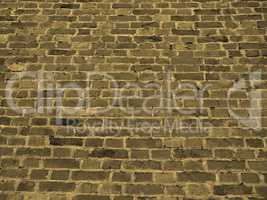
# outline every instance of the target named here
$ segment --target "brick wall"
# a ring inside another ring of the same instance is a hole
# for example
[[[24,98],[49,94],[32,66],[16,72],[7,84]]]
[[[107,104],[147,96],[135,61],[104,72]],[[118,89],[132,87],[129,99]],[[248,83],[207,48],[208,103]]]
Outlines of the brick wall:
[[[148,1],[132,0],[0,0],[0,183],[0,200],[192,200],[198,199],[221,200],[267,200],[267,108],[267,58],[266,14],[267,2],[263,0],[152,0]]]

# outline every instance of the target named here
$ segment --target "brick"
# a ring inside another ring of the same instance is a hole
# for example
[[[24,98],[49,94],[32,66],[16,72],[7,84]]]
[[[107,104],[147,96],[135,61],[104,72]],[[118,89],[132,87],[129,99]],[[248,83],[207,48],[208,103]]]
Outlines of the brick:
[[[81,183],[78,187],[78,191],[81,193],[96,193],[97,191],[97,184],[87,183]]]
[[[109,196],[95,195],[77,195],[72,199],[77,200],[110,200],[110,197]]]
[[[251,194],[252,192],[252,188],[244,185],[217,185],[219,186],[214,186],[214,193],[217,195],[242,195]]]
[[[0,187],[1,191],[15,191],[15,185],[14,181],[9,180],[11,181],[5,180],[7,181],[3,181],[0,183]]]
[[[189,157],[194,158],[207,158],[212,156],[212,154],[211,150],[205,149],[192,149],[186,150],[180,149],[176,149],[174,152],[174,157],[177,158],[191,158]]]
[[[234,156],[234,151],[229,149],[216,149],[215,152],[215,157],[218,158],[233,158]]]
[[[129,169],[161,169],[161,165],[160,162],[154,161],[141,161],[135,160],[137,161],[128,161],[124,163],[124,168]]]
[[[69,22],[77,20],[76,19],[76,17],[74,16],[51,16],[50,15],[49,20],[54,21],[69,21]]]
[[[143,172],[137,172],[134,174],[134,178],[135,182],[152,182],[153,178],[153,177],[152,173],[148,173],[147,171],[147,173]]]
[[[219,175],[219,179],[221,183],[238,183],[239,181],[238,174],[234,173],[228,173],[230,172],[226,173],[228,172],[224,173],[220,173]]]
[[[243,173],[241,176],[243,182],[246,183],[259,183],[260,180],[258,175],[253,173]]]
[[[44,149],[36,148],[18,148],[16,151],[16,155],[19,156],[27,155],[31,156],[35,156],[46,157],[50,156],[51,153],[49,148],[42,148]]]
[[[70,192],[74,190],[75,188],[75,184],[73,183],[56,182],[55,182],[50,181],[48,182],[40,182],[39,186],[40,190],[40,191],[45,192]]]
[[[139,138],[141,139],[137,138],[131,138],[126,140],[126,146],[130,148],[160,148],[162,145],[162,141],[159,139],[153,139]]]
[[[126,35],[130,34],[131,35],[136,33],[136,31],[135,30],[125,29],[112,29],[111,32],[111,34],[119,34]]]
[[[112,181],[119,182],[129,182],[131,179],[131,174],[126,172],[114,172],[112,175]]]
[[[267,162],[263,161],[249,161],[248,164],[250,169],[258,171],[267,171]]]
[[[72,174],[71,178],[74,180],[85,180],[98,181],[102,181],[107,179],[109,174],[105,172],[97,171],[73,171]]]
[[[48,160],[44,160],[44,166],[48,168],[79,168],[79,161],[74,159],[46,159]]]
[[[155,181],[161,183],[174,183],[176,181],[175,178],[175,174],[171,173],[156,173],[155,176]]]
[[[129,194],[144,194],[144,193],[148,195],[152,195],[161,194],[163,193],[163,187],[159,185],[150,185],[146,184],[145,186],[143,185],[127,185],[126,188],[126,193]]]
[[[149,154],[148,150],[143,150],[135,149],[137,150],[133,149],[135,150],[131,150],[130,155],[131,158],[136,159],[147,159],[149,158]]]
[[[195,14],[200,15],[219,15],[220,14],[220,10],[218,9],[195,9],[194,12]]]
[[[258,28],[266,28],[267,26],[267,21],[257,21],[257,24]]]
[[[55,171],[52,171],[51,178],[53,180],[67,180],[69,176],[69,171],[67,170],[59,170]]]
[[[85,141],[85,146],[94,147],[102,147],[103,145],[104,140],[100,138],[90,138]]]
[[[1,177],[14,178],[26,178],[28,173],[28,170],[26,169],[14,169],[10,168],[12,169],[3,169],[0,171],[0,175]]]
[[[122,3],[113,3],[112,6],[112,8],[116,9],[127,8],[132,8],[133,7],[132,4]]]
[[[263,140],[256,138],[252,138],[250,139],[246,139],[246,143],[248,147],[257,148],[263,148],[264,147],[264,143]]]
[[[78,138],[56,138],[52,136],[50,138],[49,136],[50,145],[61,146],[82,146],[83,144],[83,140]]]
[[[20,182],[17,188],[17,191],[34,191],[34,189],[35,183],[32,181],[23,181],[25,182]]]
[[[175,64],[181,64],[179,65],[183,64],[186,64],[193,65],[202,63],[202,59],[200,58],[198,58],[186,57],[179,56],[177,57],[172,58],[172,63]]]
[[[105,141],[105,145],[106,147],[117,148],[123,148],[124,144],[123,143],[123,139],[109,138],[111,139],[106,139]]]
[[[93,157],[103,158],[107,157],[112,158],[118,158],[123,159],[128,158],[128,152],[126,150],[118,149],[95,149],[91,152],[90,156]]]
[[[203,196],[208,196],[211,192],[208,186],[204,184],[190,184],[186,186],[187,194],[191,196],[198,196],[196,197]]]
[[[137,10],[133,10],[133,14],[136,15],[152,15],[160,13],[159,12],[159,10],[157,9],[135,9]]]
[[[132,21],[136,21],[136,16],[129,16],[123,15],[119,15],[117,16],[110,16],[109,19],[113,21],[126,21],[127,22]]]
[[[180,182],[197,182],[202,183],[210,181],[215,181],[215,175],[211,173],[201,172],[180,172],[182,173],[177,173],[177,181]]]
[[[34,169],[33,171],[32,169],[30,176],[32,180],[40,180],[47,179],[48,173],[49,171],[48,170]]]
[[[213,160],[215,161],[210,160],[209,162],[208,160],[208,168],[211,170],[241,170],[246,168],[245,166],[245,162],[243,161],[237,161],[233,160],[231,161],[227,161],[219,160],[217,161]]]
[[[63,50],[55,49],[53,50],[49,50],[48,55],[63,55],[68,56],[76,54],[75,53],[75,51]]]
[[[172,29],[172,33],[175,35],[199,35],[199,30],[193,30],[179,29]]]
[[[197,22],[196,25],[197,28],[222,28],[223,26],[221,22]]]
[[[58,9],[56,8],[67,9],[78,9],[80,6],[80,4],[56,4],[55,3],[54,8]]]
[[[231,138],[209,138],[206,140],[207,146],[207,147],[212,148],[229,147],[244,147],[244,143],[243,139]]]
[[[175,79],[180,80],[203,80],[204,78],[203,74],[199,73],[176,73],[178,74],[174,74]]]
[[[263,197],[267,197],[267,195],[266,191],[267,187],[265,186],[259,186],[257,187],[256,188],[256,193]]]
[[[120,169],[121,167],[121,161],[117,160],[105,160],[104,162],[103,160],[102,168],[105,169]]]
[[[199,17],[198,19],[198,16],[194,15],[190,15],[186,16],[182,15],[178,16],[179,15],[175,16],[171,16],[171,20],[174,21],[198,21]]]
[[[262,43],[239,43],[239,48],[242,49],[258,49],[256,50],[262,49],[266,49],[267,47],[267,45]]]

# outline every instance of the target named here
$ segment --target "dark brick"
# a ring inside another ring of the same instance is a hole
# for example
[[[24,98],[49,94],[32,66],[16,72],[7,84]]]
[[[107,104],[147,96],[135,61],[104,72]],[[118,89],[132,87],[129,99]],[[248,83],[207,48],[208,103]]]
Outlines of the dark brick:
[[[74,196],[73,200],[110,200],[110,197],[109,196],[95,195],[77,195],[75,196]]]
[[[50,182],[40,182],[39,187],[40,191],[43,192],[69,192],[74,191],[75,187],[75,184],[74,183],[56,182],[48,181]]]
[[[49,137],[50,145],[61,146],[82,146],[83,144],[83,140],[79,138],[56,138],[52,136]]]
[[[81,6],[78,4],[55,4],[54,8],[70,9],[77,9]]]
[[[209,160],[208,163],[208,168],[211,170],[241,170],[246,168],[245,163],[244,161],[240,161],[232,160],[231,161],[225,160]]]
[[[194,158],[207,158],[212,156],[212,151],[207,149],[187,149],[189,150],[183,149],[177,149],[175,150],[174,151],[174,155],[172,155],[176,158],[191,158],[189,157]]]
[[[98,181],[102,181],[107,180],[107,179],[109,175],[107,172],[99,171],[73,171],[72,174],[72,179],[75,180],[85,180]]]
[[[215,179],[215,175],[211,173],[201,172],[180,172],[182,173],[177,173],[177,181],[180,182],[201,182],[199,183],[204,182],[213,181],[214,183]]]
[[[79,168],[79,161],[74,159],[46,159],[48,160],[44,160],[44,166],[48,168]]]
[[[163,187],[159,185],[151,185],[145,184],[147,185],[127,185],[126,188],[126,193],[131,194],[143,194],[152,195],[163,194]]]
[[[94,149],[91,153],[90,155],[91,157],[106,158],[104,157],[109,158],[118,158],[123,159],[128,158],[128,152],[126,150],[120,149]]]
[[[172,29],[172,33],[176,35],[199,35],[199,30],[194,30],[180,29]]]
[[[214,186],[214,194],[219,195],[241,195],[252,194],[252,187],[250,187],[243,185],[220,185],[218,186]]]
[[[35,183],[31,181],[23,181],[25,182],[20,182],[17,188],[17,191],[34,191],[34,189]]]

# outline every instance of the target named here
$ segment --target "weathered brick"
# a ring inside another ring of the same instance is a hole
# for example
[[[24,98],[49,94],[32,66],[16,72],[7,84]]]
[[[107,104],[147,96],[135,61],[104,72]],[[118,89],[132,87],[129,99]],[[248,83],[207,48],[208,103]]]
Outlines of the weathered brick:
[[[190,196],[194,196],[201,197],[210,195],[211,192],[208,186],[204,184],[190,184],[186,186],[187,194]]]
[[[264,143],[263,140],[256,138],[252,138],[250,139],[246,139],[246,143],[248,147],[257,148],[263,148],[264,147]]]
[[[259,183],[260,179],[258,175],[253,173],[243,173],[241,176],[243,182],[246,183]]]
[[[159,139],[140,138],[130,138],[126,140],[126,146],[130,148],[160,148],[162,145],[162,141]]]
[[[135,9],[137,10],[133,10],[133,14],[136,15],[152,15],[160,13],[159,12],[159,10],[157,9]]]
[[[17,191],[34,191],[34,189],[35,183],[32,181],[23,181],[25,182],[20,182],[17,188]]]
[[[2,192],[7,191],[15,191],[15,182],[11,180],[7,181],[9,180],[4,181],[0,182],[0,187],[1,191],[4,191]]]
[[[16,151],[16,155],[19,156],[27,155],[32,156],[46,157],[50,156],[51,152],[52,151],[48,148],[41,148],[43,149],[37,148],[18,148]]]
[[[129,182],[131,179],[131,174],[126,172],[114,172],[112,175],[112,181],[119,182]]]
[[[199,30],[194,30],[180,29],[172,29],[172,33],[175,35],[199,35]]]
[[[211,173],[201,172],[180,172],[182,173],[177,173],[177,181],[180,182],[199,182],[201,183],[211,181],[215,181],[215,175]]]
[[[32,180],[38,180],[47,179],[48,173],[49,171],[48,170],[34,169],[33,171],[32,169],[30,176]]]
[[[75,188],[75,184],[73,183],[57,182],[48,181],[46,182],[40,182],[39,186],[40,190],[40,191],[45,192],[70,192],[74,190]]]
[[[267,171],[267,162],[265,161],[249,161],[248,164],[250,168],[250,169],[258,171]]]
[[[57,8],[66,9],[78,9],[80,6],[80,4],[56,4],[55,3],[54,8],[59,9]]]
[[[79,168],[79,161],[74,159],[47,159],[45,160],[44,161],[44,166],[48,168]]]
[[[194,158],[207,158],[212,156],[212,151],[207,149],[187,149],[189,150],[185,149],[177,149],[175,150],[174,151],[174,155],[172,155],[176,158],[191,158],[189,157]]]
[[[124,164],[124,168],[129,169],[161,169],[161,165],[160,162],[154,161],[141,161],[135,160],[137,161],[127,161],[124,163],[122,164]]]
[[[126,188],[126,193],[131,194],[145,194],[150,195],[163,194],[163,187],[159,185],[151,185],[145,184],[147,185],[127,185]]]
[[[109,196],[95,195],[77,195],[72,199],[77,200],[110,200],[110,197]]]
[[[52,171],[51,178],[53,180],[67,180],[69,177],[69,171],[67,170],[55,170],[57,171]]]
[[[197,28],[222,28],[223,26],[221,22],[197,22],[196,25]]]
[[[50,145],[61,146],[82,146],[83,144],[83,140],[79,138],[56,138],[52,136],[50,138],[49,136]]]
[[[110,158],[118,158],[123,159],[128,158],[128,154],[127,150],[119,149],[95,149],[91,152],[90,156],[92,157],[105,158],[109,157]]]
[[[85,180],[98,181],[102,181],[107,179],[109,174],[107,172],[95,171],[73,171],[72,174],[71,178],[74,180]]]
[[[198,16],[194,15],[190,15],[186,16],[182,15],[179,15],[175,16],[171,16],[171,20],[174,21],[198,21],[199,17],[198,19]]]
[[[219,195],[242,195],[251,194],[252,192],[252,187],[250,187],[243,185],[217,185],[219,186],[214,186],[214,194]]]
[[[242,147],[244,146],[244,142],[243,139],[233,138],[209,138],[205,141],[207,142],[207,147],[211,148],[215,148],[230,147]]]
[[[245,166],[245,162],[243,161],[238,161],[234,160],[230,161],[219,160],[215,161],[217,160],[209,160],[208,163],[208,168],[211,170],[241,170],[246,168]]]

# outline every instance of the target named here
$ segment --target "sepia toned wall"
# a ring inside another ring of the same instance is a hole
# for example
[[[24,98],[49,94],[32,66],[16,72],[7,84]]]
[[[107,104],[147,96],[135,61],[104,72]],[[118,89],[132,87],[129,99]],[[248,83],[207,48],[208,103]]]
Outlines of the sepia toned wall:
[[[267,200],[267,52],[267,1],[260,0],[93,0],[0,0],[0,200],[203,200]]]

